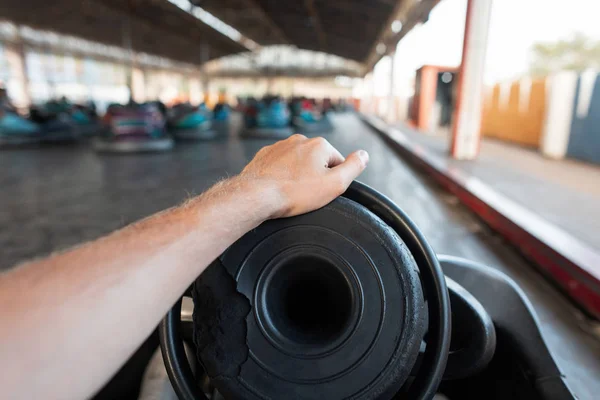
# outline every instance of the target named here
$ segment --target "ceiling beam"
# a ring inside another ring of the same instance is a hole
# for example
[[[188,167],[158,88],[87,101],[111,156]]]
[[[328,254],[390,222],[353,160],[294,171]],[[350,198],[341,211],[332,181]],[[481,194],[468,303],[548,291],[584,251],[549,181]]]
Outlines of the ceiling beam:
[[[212,46],[211,54],[213,58],[246,50],[242,45],[222,35],[190,15],[177,13],[172,5],[164,0],[157,1],[149,0],[77,0],[58,0],[49,3],[41,0],[0,0],[0,15],[18,26],[22,25],[43,31],[50,31],[124,49],[122,26],[124,21],[131,15],[132,40],[134,51],[169,58],[173,61],[183,62],[198,65],[202,63],[199,44],[200,40],[208,40]],[[178,25],[155,16],[165,15],[180,16]],[[44,40],[40,46],[49,51],[54,45]],[[161,4],[170,6],[165,9]],[[140,6],[132,11],[136,4]],[[211,40],[214,35],[216,40]]]
[[[218,54],[222,44],[230,48],[238,48],[240,52],[246,50],[243,45],[217,32],[212,28],[180,8],[165,1],[153,2],[149,3],[159,10],[164,11],[164,15],[169,15],[185,21],[198,29],[184,30],[182,27],[165,18],[156,18],[144,2],[150,0],[130,0],[126,2],[111,0],[89,0],[94,3],[108,8],[120,13],[122,17],[131,18],[132,22],[143,25],[145,31],[161,30],[161,38],[171,38],[167,41],[157,40],[152,46],[163,49],[170,53],[178,54],[177,59],[183,59],[179,54],[183,54],[185,47],[190,55],[185,57],[190,63],[202,64],[199,42],[207,41],[214,43],[212,54]],[[139,48],[140,39],[134,30],[132,38]],[[189,52],[190,48],[195,48],[196,51]],[[174,40],[177,36],[180,40]]]
[[[374,13],[387,15],[387,12],[382,11],[380,7],[375,6],[370,8],[365,2],[355,2],[344,0],[328,0],[325,4],[327,8],[336,10],[337,11],[347,12],[356,14],[360,14],[368,18]]]
[[[251,9],[255,11],[259,15],[260,19],[266,23],[270,29],[281,42],[283,44],[294,44],[287,37],[282,30],[256,0],[243,0],[244,3]]]
[[[326,36],[324,32],[322,23],[317,10],[314,3],[314,0],[304,0],[304,4],[311,19],[317,35],[320,50],[324,52],[327,51],[327,41]]]
[[[364,64],[365,68],[364,73],[365,75],[372,70],[377,62],[390,52],[390,49],[395,49],[399,41],[411,30],[419,23],[424,22],[432,9],[438,4],[440,0],[398,0],[397,6],[382,29],[377,41],[375,41]],[[395,33],[391,31],[391,25],[394,20],[399,20],[403,23],[402,28],[399,32]],[[382,53],[377,52],[377,45],[383,43],[386,47],[386,51]]]
[[[189,13],[181,9],[175,5],[163,0],[159,1],[145,0],[135,0],[138,1],[144,1],[161,8],[164,12],[187,21],[191,24],[195,24],[199,29],[195,32],[196,35],[195,40],[205,40],[207,39],[216,44],[221,44],[237,46],[241,49],[245,50],[243,45],[220,33],[197,18]],[[189,36],[190,32],[182,31],[182,27],[177,24],[177,19],[175,18],[170,21],[164,21],[160,18],[157,20],[172,30],[175,30],[172,28],[177,28],[181,33]]]
[[[382,56],[377,51],[378,44],[379,45],[389,33],[391,25],[393,21],[400,18],[412,4],[413,4],[418,0],[397,0],[393,11],[390,15],[385,24],[383,25],[377,38],[373,43],[370,51],[365,62],[366,69],[365,74],[369,72],[372,67],[377,62],[373,62],[378,56]],[[379,57],[378,61],[382,57]]]

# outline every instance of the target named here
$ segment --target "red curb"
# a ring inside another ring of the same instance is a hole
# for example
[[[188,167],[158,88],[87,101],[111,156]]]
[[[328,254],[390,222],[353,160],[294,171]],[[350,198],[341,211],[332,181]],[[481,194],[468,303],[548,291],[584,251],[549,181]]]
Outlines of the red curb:
[[[490,187],[478,178],[471,176],[463,171],[449,165],[445,159],[410,141],[400,130],[390,127],[378,118],[361,115],[362,120],[376,131],[398,152],[423,169],[442,186],[457,197],[491,227],[517,248],[523,255],[531,261],[585,312],[594,318],[600,320],[600,253],[563,230]]]

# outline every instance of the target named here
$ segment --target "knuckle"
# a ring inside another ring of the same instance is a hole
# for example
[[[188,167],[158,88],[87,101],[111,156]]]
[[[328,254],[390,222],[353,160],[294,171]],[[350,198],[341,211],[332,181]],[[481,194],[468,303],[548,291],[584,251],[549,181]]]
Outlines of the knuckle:
[[[272,147],[272,145],[268,145],[263,147],[257,152],[257,155],[262,155],[269,151]]]
[[[306,139],[306,136],[298,133],[296,133],[291,136],[290,135],[290,139],[296,140],[299,139]]]
[[[311,142],[316,146],[321,147],[327,146],[329,144],[327,140],[322,137],[317,137],[312,139],[311,138]]]

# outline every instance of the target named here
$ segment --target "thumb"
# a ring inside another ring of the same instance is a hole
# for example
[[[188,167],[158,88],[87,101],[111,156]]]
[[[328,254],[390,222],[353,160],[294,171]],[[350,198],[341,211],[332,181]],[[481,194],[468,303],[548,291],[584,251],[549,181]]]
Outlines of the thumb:
[[[352,181],[362,173],[366,167],[369,160],[369,156],[367,152],[363,150],[359,150],[348,155],[344,162],[331,169],[330,173],[337,182],[340,182],[343,187],[341,192],[345,191]]]

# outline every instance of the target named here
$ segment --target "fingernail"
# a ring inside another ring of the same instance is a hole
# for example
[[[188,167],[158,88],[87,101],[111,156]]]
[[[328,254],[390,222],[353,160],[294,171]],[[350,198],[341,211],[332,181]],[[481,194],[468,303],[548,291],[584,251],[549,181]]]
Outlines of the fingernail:
[[[364,164],[367,164],[369,160],[369,155],[366,151],[362,150],[361,149],[358,153],[358,155],[361,160]]]

